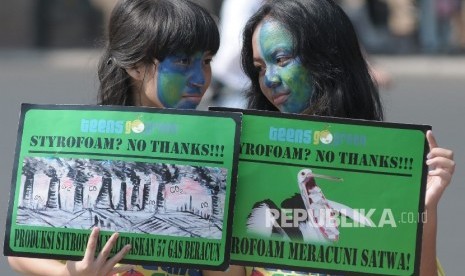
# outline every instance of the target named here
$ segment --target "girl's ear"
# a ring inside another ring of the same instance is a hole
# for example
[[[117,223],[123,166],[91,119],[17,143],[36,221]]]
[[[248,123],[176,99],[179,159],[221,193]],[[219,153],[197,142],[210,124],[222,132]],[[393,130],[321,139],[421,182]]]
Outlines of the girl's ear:
[[[145,74],[146,67],[144,64],[140,63],[139,63],[134,66],[135,67],[127,68],[124,70],[135,80],[139,81],[143,81]]]

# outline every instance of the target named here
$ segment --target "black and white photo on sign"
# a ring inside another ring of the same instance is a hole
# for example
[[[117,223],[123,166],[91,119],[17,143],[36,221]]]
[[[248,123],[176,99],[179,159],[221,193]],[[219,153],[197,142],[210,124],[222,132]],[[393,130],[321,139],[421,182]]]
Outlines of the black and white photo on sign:
[[[156,163],[131,162],[110,160],[26,157],[23,162],[21,181],[16,222],[21,225],[82,229],[90,229],[97,226],[104,230],[185,237],[196,237],[220,239],[222,233],[227,177],[226,168]]]

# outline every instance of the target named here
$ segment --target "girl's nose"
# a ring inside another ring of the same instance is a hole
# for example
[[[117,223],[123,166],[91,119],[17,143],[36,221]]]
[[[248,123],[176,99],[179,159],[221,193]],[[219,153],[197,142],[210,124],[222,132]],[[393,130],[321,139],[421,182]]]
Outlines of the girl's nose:
[[[200,88],[204,86],[206,82],[205,78],[205,74],[201,65],[201,62],[196,62],[195,65],[191,70],[190,75],[188,80],[191,87]]]
[[[264,82],[266,86],[270,88],[274,88],[280,85],[281,81],[281,80],[278,73],[277,75],[276,69],[272,67],[269,67],[265,74],[265,77]]]

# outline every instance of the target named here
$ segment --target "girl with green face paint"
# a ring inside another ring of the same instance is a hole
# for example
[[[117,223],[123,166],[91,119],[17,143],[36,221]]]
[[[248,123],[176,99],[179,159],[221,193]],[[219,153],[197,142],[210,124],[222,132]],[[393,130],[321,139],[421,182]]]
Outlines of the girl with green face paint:
[[[163,61],[158,64],[156,73],[157,77],[155,90],[160,104],[164,107],[186,109],[195,109],[202,98],[211,81],[211,77],[212,73],[210,64],[212,57],[209,53],[198,52],[190,56],[185,54],[177,54],[169,56]]]
[[[313,92],[313,80],[309,71],[303,65],[299,57],[294,56],[295,50],[292,39],[289,32],[277,21],[271,19],[267,19],[258,25],[252,37],[253,53],[254,64],[259,74],[259,81],[261,90],[267,99],[279,110],[283,112],[301,113],[310,106]]]
[[[366,62],[359,45],[356,33],[348,17],[333,0],[270,0],[264,2],[260,9],[247,21],[243,34],[243,44],[241,56],[242,66],[251,83],[247,92],[247,107],[251,109],[286,112],[369,120],[383,120],[383,110],[377,88],[371,76]],[[439,147],[430,131],[425,135],[430,148],[426,165],[432,167],[428,174],[427,187],[425,197],[425,209],[428,214],[428,220],[423,225],[422,247],[420,266],[420,275],[436,272],[436,220],[437,206],[442,195],[451,180],[455,167],[452,151]],[[273,275],[274,271],[263,268],[247,268],[242,270],[242,275],[260,274],[264,276]],[[294,275],[316,275],[308,272],[295,272]]]
[[[210,52],[202,52],[200,51],[190,55],[182,53],[169,55],[161,62],[157,60],[152,64],[148,65],[141,64],[134,67],[126,69],[127,73],[132,77],[131,81],[133,87],[138,87],[139,89],[135,95],[134,100],[138,105],[164,108],[195,109],[200,102],[208,87],[211,82],[212,71],[210,63],[212,59]]]
[[[109,27],[107,47],[99,65],[99,78],[100,82],[99,97],[100,104],[145,106],[163,108],[195,109],[211,82],[211,72],[210,61],[219,48],[219,33],[215,22],[205,9],[187,0],[120,0],[112,14]]]
[[[252,85],[246,92],[249,108],[256,109],[276,110],[286,112],[377,120],[383,120],[383,112],[377,88],[370,75],[367,64],[361,52],[357,37],[350,21],[340,7],[332,0],[291,0],[287,2],[283,0],[273,0],[265,2],[259,10],[250,18],[244,29],[242,54],[241,55],[242,66]]]

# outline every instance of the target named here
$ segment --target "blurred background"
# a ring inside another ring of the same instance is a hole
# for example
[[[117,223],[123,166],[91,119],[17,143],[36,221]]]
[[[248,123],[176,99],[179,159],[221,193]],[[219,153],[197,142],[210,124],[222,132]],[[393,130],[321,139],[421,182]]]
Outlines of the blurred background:
[[[454,150],[457,167],[453,182],[444,195],[439,208],[438,256],[448,275],[463,275],[463,268],[465,239],[463,234],[465,202],[464,168],[465,150],[463,144],[465,134],[465,1],[459,0],[338,0],[353,22],[379,85],[386,111],[386,121],[431,125],[440,145]],[[95,104],[97,87],[96,68],[108,16],[116,0],[5,0],[0,9],[0,90],[0,116],[3,130],[0,139],[0,153],[3,160],[0,167],[0,236],[3,240],[9,194],[20,107],[20,103]],[[205,109],[210,105],[241,107],[244,103],[241,92],[247,84],[239,69],[240,32],[246,19],[261,4],[257,0],[194,0],[215,14],[221,28],[222,46],[213,62],[214,80],[200,109]],[[0,275],[17,275],[9,268],[6,258],[0,254]]]

